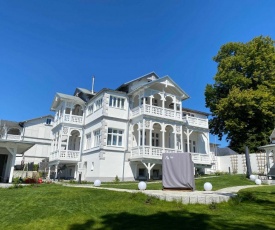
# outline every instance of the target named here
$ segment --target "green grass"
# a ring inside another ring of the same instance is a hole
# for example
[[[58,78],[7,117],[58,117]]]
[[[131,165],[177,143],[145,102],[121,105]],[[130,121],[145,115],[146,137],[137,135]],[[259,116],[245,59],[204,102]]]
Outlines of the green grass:
[[[239,229],[243,230],[248,229],[266,230],[275,229],[274,221],[275,211],[275,186],[263,186],[241,191],[239,196],[227,203],[214,204],[208,205],[184,205],[180,203],[160,201],[155,198],[151,198],[141,193],[127,193],[93,189],[68,187],[52,184],[46,184],[37,186],[30,186],[22,188],[12,189],[0,189],[0,229],[10,230],[17,229],[64,229],[77,230],[86,229],[111,230],[156,229],[160,230],[165,229],[189,229],[210,230],[227,229],[232,230]]]
[[[255,183],[249,180],[243,175],[231,175],[227,174],[229,175],[223,175],[215,177],[209,177],[205,178],[203,177],[198,178],[195,180],[196,190],[201,191],[203,191],[203,186],[205,182],[209,182],[213,185],[213,190],[218,190],[223,188],[237,186],[246,185],[250,185],[255,184]],[[125,189],[132,189],[137,190],[138,188],[138,182],[130,182],[132,183],[126,182],[121,182],[117,183],[102,183],[101,187],[109,187]],[[162,188],[162,183],[161,181],[159,182],[147,182],[147,190],[161,190]]]

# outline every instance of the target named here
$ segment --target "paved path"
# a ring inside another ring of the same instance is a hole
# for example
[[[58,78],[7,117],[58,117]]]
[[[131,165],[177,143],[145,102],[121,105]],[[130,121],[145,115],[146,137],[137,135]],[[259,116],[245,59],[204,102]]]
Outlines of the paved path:
[[[253,185],[241,186],[225,188],[220,190],[214,191],[198,191],[188,192],[184,191],[158,190],[146,190],[142,191],[136,190],[122,189],[112,188],[96,187],[92,185],[76,185],[66,184],[65,186],[79,187],[86,188],[101,189],[115,191],[123,192],[136,193],[140,192],[146,194],[146,195],[155,197],[162,200],[171,201],[176,201],[181,202],[184,204],[189,204],[189,203],[193,204],[197,203],[204,204],[209,204],[213,202],[218,203],[223,202],[227,202],[231,197],[235,196],[238,191],[242,189],[261,186],[262,185]]]

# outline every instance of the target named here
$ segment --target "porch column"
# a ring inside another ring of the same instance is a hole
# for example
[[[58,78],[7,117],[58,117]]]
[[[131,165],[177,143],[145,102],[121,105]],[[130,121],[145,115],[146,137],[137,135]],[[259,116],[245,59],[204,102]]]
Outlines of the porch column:
[[[14,168],[16,158],[17,148],[18,147],[13,147],[15,148],[7,148],[7,149],[11,154],[11,162],[10,160],[11,164],[9,178],[9,183],[12,183]]]
[[[151,169],[156,165],[154,164],[151,165],[151,163],[147,163],[147,166],[146,163],[142,162],[145,167],[146,167],[148,174],[148,179],[146,180],[150,180],[151,174]]]
[[[176,110],[177,112],[176,108],[177,106],[176,102],[176,98],[177,97],[173,96],[174,110],[174,118],[176,118]]]
[[[47,178],[50,179],[50,172],[51,166],[49,166],[48,169],[48,173]]]
[[[150,153],[151,156],[152,154],[152,130],[151,123],[152,123],[150,120],[150,126],[149,139]]]
[[[164,112],[165,108],[165,98],[163,93],[162,98],[162,114],[160,115],[164,116],[165,114],[165,110]]]
[[[163,154],[165,151],[165,131],[163,127],[164,127],[164,123],[162,126],[161,132],[162,130],[162,144]]]
[[[143,151],[143,155],[145,152],[145,120],[143,119],[142,135],[142,141]]]
[[[192,133],[193,131],[192,129],[191,131],[187,128],[186,132],[183,132],[186,134],[187,140],[187,152],[192,152],[190,150],[189,137]]]
[[[57,163],[55,166],[55,174],[54,179],[57,179],[58,165]]]
[[[175,129],[174,134],[174,147],[176,153],[177,151],[177,133]]]
[[[74,177],[74,179],[77,179],[77,174],[78,164],[75,164]]]
[[[181,151],[184,152],[183,139],[182,126],[180,129],[180,135],[181,147]],[[182,113],[182,112],[181,111],[181,113]]]

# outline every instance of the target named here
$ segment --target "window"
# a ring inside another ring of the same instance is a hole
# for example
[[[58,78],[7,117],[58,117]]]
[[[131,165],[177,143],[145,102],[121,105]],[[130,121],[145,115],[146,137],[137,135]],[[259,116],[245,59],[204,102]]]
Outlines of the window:
[[[94,171],[94,162],[91,162],[91,171]]]
[[[158,147],[159,145],[159,133],[152,133],[152,146]]]
[[[122,142],[123,132],[122,130],[112,129],[113,128],[108,128],[108,134],[107,145],[114,146],[122,146]]]
[[[189,151],[188,150],[187,144],[187,140],[185,138],[184,141],[185,147],[184,151],[187,152],[192,152],[191,149],[192,151],[192,145],[191,147],[192,142],[193,141],[189,140]]]
[[[95,104],[90,104],[92,105],[88,106],[88,114],[89,114],[93,113],[94,105]]]
[[[50,125],[51,123],[51,118],[47,118],[46,121],[46,125]]]
[[[193,141],[193,147],[192,145],[193,149],[194,154],[196,151],[196,141]]]
[[[101,130],[99,129],[95,131],[94,132],[94,147],[96,147],[100,146],[101,140]]]
[[[158,106],[158,100],[157,99],[153,99],[153,104],[154,106]]]
[[[97,110],[101,108],[102,108],[102,98],[98,99],[95,103],[95,110]]]
[[[86,148],[84,149],[90,149],[91,147],[91,133],[87,133],[89,134],[86,134],[86,147],[85,145]]]
[[[140,131],[140,144],[142,147],[143,143],[143,133],[141,129]],[[146,144],[146,132],[145,130],[144,144],[145,146]]]
[[[117,108],[124,109],[124,104],[125,100],[126,99],[117,97],[111,96],[110,95],[109,106]]]
[[[145,97],[145,104],[148,104],[148,99],[149,98]],[[143,97],[139,100],[141,100],[141,106],[143,104],[144,98]]]
[[[181,135],[177,134],[176,139],[177,137],[177,149],[180,150],[181,150]]]

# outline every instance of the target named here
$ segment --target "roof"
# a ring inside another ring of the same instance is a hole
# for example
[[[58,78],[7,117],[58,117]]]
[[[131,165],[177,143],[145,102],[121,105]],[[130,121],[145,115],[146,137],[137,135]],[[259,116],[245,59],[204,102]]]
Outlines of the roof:
[[[78,90],[85,94],[95,95],[95,91],[94,93],[91,93],[93,92],[87,89],[83,88],[81,88],[77,87],[76,90]]]
[[[55,109],[58,105],[61,99],[63,99],[69,101],[74,102],[78,104],[82,104],[81,105],[85,103],[81,98],[74,96],[61,93],[56,93],[56,94],[53,101],[51,108],[51,110],[55,110]]]
[[[51,114],[47,115],[35,118],[27,120],[21,122],[19,123],[24,123],[35,120],[39,119],[48,118],[49,117],[54,118],[53,115],[49,115]]]
[[[178,91],[179,93],[183,95],[182,98],[182,99],[186,99],[190,97],[189,96],[185,91],[181,89],[181,87],[177,86],[179,85],[175,83],[169,76],[164,76],[166,77],[160,78],[159,79],[146,83],[148,84],[145,84],[135,89],[130,93],[128,94],[132,94],[137,91],[144,87],[149,88],[150,86],[163,81],[165,80],[169,80],[175,87]]]
[[[237,155],[238,153],[228,147],[224,147],[226,148],[217,148],[217,156],[224,156],[233,155]]]
[[[212,114],[200,111],[187,108],[183,107],[182,110],[182,111],[191,112],[202,114],[208,116]]]
[[[151,72],[149,73],[137,78],[125,83],[124,83],[117,88],[116,90],[120,90],[119,89],[128,85],[133,82],[137,81],[143,78],[147,77],[151,75],[154,75],[158,80],[159,78],[159,77],[155,72]]]

